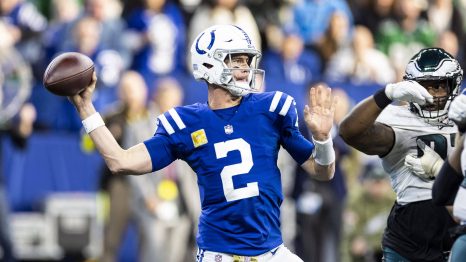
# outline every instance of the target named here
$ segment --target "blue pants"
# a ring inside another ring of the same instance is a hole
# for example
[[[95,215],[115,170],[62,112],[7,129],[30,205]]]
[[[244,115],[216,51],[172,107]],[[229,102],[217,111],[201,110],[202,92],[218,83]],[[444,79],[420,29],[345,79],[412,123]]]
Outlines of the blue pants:
[[[409,262],[409,260],[403,257],[395,251],[387,247],[383,247],[383,261],[386,262]]]
[[[466,234],[463,234],[456,240],[452,248],[450,258],[450,262],[456,262],[465,261],[466,255]]]

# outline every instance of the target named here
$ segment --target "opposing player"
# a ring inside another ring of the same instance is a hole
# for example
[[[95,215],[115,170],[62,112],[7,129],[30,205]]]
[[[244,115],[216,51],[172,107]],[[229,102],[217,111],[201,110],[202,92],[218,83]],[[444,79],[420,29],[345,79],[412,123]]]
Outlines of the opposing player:
[[[456,129],[448,118],[448,109],[452,99],[458,94],[463,72],[458,62],[450,54],[439,48],[428,48],[420,51],[411,59],[406,67],[404,81],[389,85],[359,103],[340,125],[340,134],[348,144],[367,154],[377,155],[382,159],[383,167],[390,176],[392,186],[397,195],[397,199],[387,220],[387,225],[382,242],[385,261],[443,261],[443,252],[449,250],[451,243],[448,238],[447,229],[455,224],[445,207],[435,206],[431,200],[431,192],[434,180],[445,158],[454,146],[454,137]],[[405,105],[390,105],[393,101],[401,102]]]
[[[329,88],[320,85],[310,91],[310,106],[304,109],[306,123],[313,136],[313,142],[308,141],[299,133],[296,109],[293,98],[281,92],[267,93],[257,93],[262,87],[264,72],[256,68],[261,53],[254,48],[248,35],[239,27],[227,25],[209,27],[197,37],[191,48],[194,78],[206,81],[208,88],[208,102],[171,109],[158,117],[158,127],[152,138],[125,151],[116,143],[91,103],[91,96],[95,87],[95,81],[82,93],[70,98],[83,120],[83,124],[110,168],[115,174],[142,174],[163,168],[176,159],[181,159],[187,162],[197,174],[202,206],[197,239],[199,249],[197,261],[302,261],[284,246],[280,233],[279,210],[282,198],[280,174],[276,163],[280,144],[305,168],[317,179],[328,180],[333,177],[335,155],[330,134],[336,102]]]
[[[455,122],[458,127],[459,135],[457,138],[457,145],[447,161],[445,161],[434,184],[432,195],[434,203],[441,205],[453,206],[453,215],[462,223],[453,230],[457,238],[452,248],[449,261],[454,262],[464,261],[466,254],[466,169],[466,157],[464,133],[466,130],[466,95],[463,93],[454,99],[449,110],[449,118]]]

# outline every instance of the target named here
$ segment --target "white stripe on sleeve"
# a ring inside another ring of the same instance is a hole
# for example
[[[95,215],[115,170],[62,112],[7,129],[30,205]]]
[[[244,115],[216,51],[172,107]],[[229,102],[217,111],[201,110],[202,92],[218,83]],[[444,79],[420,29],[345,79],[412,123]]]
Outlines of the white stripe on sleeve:
[[[294,99],[290,96],[289,95],[286,99],[284,104],[280,112],[279,113],[280,115],[285,116],[287,113],[290,107],[293,100]]]
[[[282,92],[278,91],[277,91],[274,96],[271,104],[269,110],[270,112],[274,112],[275,111],[277,107],[281,97],[283,94]]]
[[[168,111],[170,115],[171,115],[179,129],[181,130],[185,128],[186,127],[182,120],[181,119],[179,115],[174,108],[173,108]]]
[[[158,117],[163,126],[168,133],[170,135],[174,133],[174,129],[173,128],[168,121],[164,114],[162,114]]]

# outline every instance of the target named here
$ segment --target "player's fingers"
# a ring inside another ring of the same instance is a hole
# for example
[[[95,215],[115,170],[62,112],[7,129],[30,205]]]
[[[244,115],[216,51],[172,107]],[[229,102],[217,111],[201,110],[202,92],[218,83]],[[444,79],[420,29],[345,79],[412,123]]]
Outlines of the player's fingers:
[[[417,93],[413,94],[413,95],[411,99],[411,102],[417,103],[417,104],[421,105],[421,106],[426,104],[426,99],[418,93]]]
[[[320,83],[315,86],[316,90],[316,105],[318,106],[325,107],[327,102],[328,96],[327,98],[328,92],[326,89],[326,87],[324,84]]]
[[[404,164],[409,167],[412,167],[415,162],[416,162],[417,158],[415,158],[412,154],[408,154],[405,158]]]
[[[433,103],[433,96],[421,85],[417,82],[413,81],[412,83],[416,86],[416,91],[418,92],[419,96],[423,98],[427,103]]]
[[[331,112],[333,115],[337,107],[339,101],[339,97],[337,96],[332,96]]]
[[[330,87],[326,87],[325,90],[325,107],[330,110],[331,110],[331,108],[333,104],[334,97],[333,97],[331,88]]]
[[[313,108],[316,106],[316,87],[311,87],[309,93],[309,101],[310,99],[309,104],[312,109]]]

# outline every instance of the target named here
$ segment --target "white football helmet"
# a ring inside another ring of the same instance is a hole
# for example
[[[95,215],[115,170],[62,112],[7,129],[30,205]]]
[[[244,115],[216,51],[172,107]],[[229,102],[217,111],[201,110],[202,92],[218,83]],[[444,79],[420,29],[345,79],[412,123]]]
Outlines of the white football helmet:
[[[191,50],[193,73],[194,77],[198,80],[203,79],[209,83],[217,85],[227,89],[233,96],[243,96],[252,93],[261,92],[263,84],[265,72],[257,68],[261,56],[261,52],[255,48],[246,32],[237,26],[231,25],[217,25],[208,28],[198,35],[192,45]],[[225,61],[231,61],[232,54],[244,54],[249,57],[248,64],[249,68],[232,67],[228,67]],[[235,70],[247,71],[247,80],[237,81],[234,76]]]
[[[423,118],[427,122],[433,125],[441,126],[450,125],[448,118],[448,109],[453,98],[458,95],[463,76],[463,72],[460,65],[456,59],[444,50],[440,48],[425,48],[418,52],[409,62],[406,68],[404,79],[407,80],[413,80],[421,84],[428,82],[433,82],[444,83],[447,88],[447,95],[442,97],[434,96],[434,104],[426,104],[422,106],[416,103],[410,103],[411,110]]]

